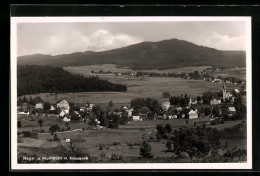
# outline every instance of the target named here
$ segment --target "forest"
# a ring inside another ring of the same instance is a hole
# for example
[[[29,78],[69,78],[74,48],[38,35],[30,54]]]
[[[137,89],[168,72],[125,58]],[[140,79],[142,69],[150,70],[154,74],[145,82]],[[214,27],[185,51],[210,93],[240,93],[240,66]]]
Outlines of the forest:
[[[111,91],[122,92],[127,91],[126,85],[112,83],[106,80],[102,80],[97,77],[85,77],[81,75],[75,75],[68,72],[59,67],[43,66],[33,65],[26,65],[22,66],[17,66],[17,90],[18,96],[29,94],[40,93],[54,93],[77,92],[86,92],[107,91]]]

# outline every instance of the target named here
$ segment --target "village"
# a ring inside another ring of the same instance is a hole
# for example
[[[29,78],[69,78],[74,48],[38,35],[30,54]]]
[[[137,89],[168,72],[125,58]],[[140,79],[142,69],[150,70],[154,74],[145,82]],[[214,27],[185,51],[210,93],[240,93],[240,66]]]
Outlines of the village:
[[[227,120],[233,120],[244,119],[246,109],[241,100],[242,94],[238,89],[232,90],[227,90],[224,82],[222,92],[213,93],[209,92],[205,92],[202,96],[192,98],[186,94],[178,96],[170,96],[168,92],[164,92],[162,96],[169,97],[169,101],[159,104],[158,101],[148,98],[139,98],[133,99],[129,105],[123,105],[119,108],[113,108],[113,101],[109,102],[105,109],[102,109],[97,105],[88,102],[86,103],[72,103],[65,100],[61,100],[54,104],[47,102],[43,102],[40,97],[28,100],[24,97],[18,99],[18,105],[17,109],[18,113],[18,127],[21,131],[25,125],[23,124],[23,120],[20,120],[19,116],[30,118],[32,122],[34,118],[40,119],[36,125],[42,126],[47,125],[45,121],[46,117],[51,117],[63,122],[66,126],[63,128],[50,126],[50,128],[46,130],[41,129],[40,131],[34,128],[34,131],[30,130],[31,133],[50,133],[74,130],[82,130],[87,124],[89,129],[93,129],[97,130],[109,128],[119,128],[119,125],[125,125],[132,122],[139,121],[144,121],[151,120],[156,121],[160,120],[187,119],[210,119],[210,124],[216,124],[223,123]],[[70,129],[70,123],[75,124],[82,124],[82,129]]]

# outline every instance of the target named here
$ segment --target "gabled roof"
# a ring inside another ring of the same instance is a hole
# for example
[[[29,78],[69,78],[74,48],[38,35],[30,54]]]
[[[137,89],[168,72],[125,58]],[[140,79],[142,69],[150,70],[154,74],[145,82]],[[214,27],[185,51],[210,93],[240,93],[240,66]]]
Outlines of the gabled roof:
[[[236,111],[235,107],[228,107],[228,110],[231,112],[236,112]]]

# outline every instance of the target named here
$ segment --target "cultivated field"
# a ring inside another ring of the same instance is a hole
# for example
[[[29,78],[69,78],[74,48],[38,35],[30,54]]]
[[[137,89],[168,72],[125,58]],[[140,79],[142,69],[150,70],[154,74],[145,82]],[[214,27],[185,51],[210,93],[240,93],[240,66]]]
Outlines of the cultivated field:
[[[131,122],[124,126],[122,126],[118,129],[89,130],[87,130],[76,132],[66,133],[66,139],[70,139],[77,148],[84,152],[89,154],[91,157],[95,157],[97,160],[107,158],[111,158],[112,152],[122,156],[124,158],[136,158],[140,157],[139,152],[140,145],[143,140],[148,140],[152,147],[152,154],[156,157],[168,158],[172,156],[173,153],[167,152],[166,144],[166,140],[156,141],[156,131],[155,126],[158,124],[164,124],[168,123],[172,125],[174,129],[187,125],[185,119],[174,119],[170,120],[147,121],[139,122]],[[21,140],[18,144],[18,152],[22,154],[25,153],[28,155],[37,153],[37,156],[57,156],[61,155],[61,151],[58,151],[58,148],[62,146],[68,147],[70,146],[64,142],[65,138],[60,137],[61,141],[57,142],[44,139],[39,140],[30,138],[21,138]],[[223,145],[228,141],[229,147],[235,146],[244,148],[246,143],[246,138],[240,136],[239,138],[230,136],[228,136],[220,140]],[[241,123],[240,119],[239,121],[229,121],[224,124],[215,125],[211,127],[223,130],[224,128],[228,128],[240,123]],[[193,126],[193,122],[197,122],[197,125],[202,125],[203,122],[208,122],[210,119],[197,119],[195,120],[190,120],[188,125]]]
[[[146,98],[148,97],[156,99],[160,102],[168,101],[168,98],[162,98],[162,92],[166,91],[171,93],[171,95],[178,96],[185,93],[193,98],[203,94],[204,92],[209,91],[215,92],[216,91],[222,91],[222,83],[214,83],[201,80],[188,80],[179,78],[155,77],[150,77],[138,79],[139,78],[115,77],[105,78],[112,82],[126,84],[128,88],[127,92],[88,92],[70,93],[66,93],[58,94],[57,97],[53,94],[48,93],[44,93],[32,95],[26,95],[27,98],[36,96],[40,96],[44,100],[51,102],[55,102],[61,99],[65,99],[72,102],[79,103],[86,103],[88,100],[90,103],[101,104],[107,103],[112,100],[116,104],[129,104],[131,100],[138,97],[142,97]],[[227,84],[227,89],[234,89],[238,87],[238,86],[231,84]]]
[[[78,73],[86,76],[91,75],[97,75],[90,72],[93,71],[97,72],[101,70],[102,70],[105,72],[111,71],[112,72],[136,72],[140,71],[144,72],[148,72],[167,73],[187,73],[197,71],[201,72],[202,71],[208,68],[211,68],[211,66],[202,66],[184,67],[171,69],[159,70],[155,69],[151,70],[134,70],[127,68],[120,68],[118,67],[114,64],[104,64],[100,65],[83,66],[75,67],[64,67],[64,70],[66,70],[72,73]]]
[[[227,77],[234,77],[239,79],[243,79],[246,80],[246,68],[226,68],[228,69],[223,69],[218,71],[214,71],[213,74],[213,76],[218,77],[216,76]]]

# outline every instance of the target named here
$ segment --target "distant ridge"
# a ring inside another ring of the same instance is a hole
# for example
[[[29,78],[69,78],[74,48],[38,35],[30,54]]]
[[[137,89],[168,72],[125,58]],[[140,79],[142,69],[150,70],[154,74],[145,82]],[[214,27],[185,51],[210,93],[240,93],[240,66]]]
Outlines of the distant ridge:
[[[223,51],[207,47],[197,45],[187,41],[175,39],[170,39],[157,42],[143,42],[125,47],[99,52],[89,51],[58,55],[54,56],[37,54],[33,55],[21,56],[17,58],[18,65],[43,65],[58,66],[62,67],[67,66],[78,66],[102,64],[115,64],[120,67],[128,67],[134,69],[164,69],[188,66],[205,66],[228,67],[232,67],[236,66],[241,67],[245,67],[246,63],[246,55],[245,51]]]

